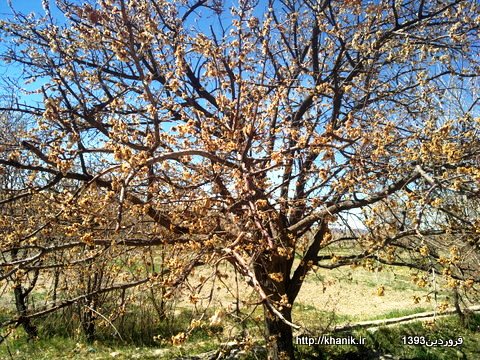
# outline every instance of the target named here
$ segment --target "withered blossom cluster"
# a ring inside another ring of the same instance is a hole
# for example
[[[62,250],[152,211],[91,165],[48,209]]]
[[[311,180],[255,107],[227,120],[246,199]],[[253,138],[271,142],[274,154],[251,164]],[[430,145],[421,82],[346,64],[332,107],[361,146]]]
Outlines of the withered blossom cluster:
[[[18,299],[26,299],[40,279],[50,294],[43,309],[28,309],[24,300],[13,319],[34,333],[29,320],[82,301],[87,310],[83,312],[84,331],[93,331],[97,311],[110,293],[125,293],[138,286],[168,299],[186,283],[196,267],[227,263],[243,276],[264,307],[266,337],[271,358],[293,357],[292,329],[298,328],[291,310],[307,274],[315,269],[362,265],[371,269],[386,265],[407,266],[419,272],[415,282],[425,287],[430,278],[419,274],[437,273],[455,291],[474,290],[480,280],[479,261],[480,122],[478,109],[479,39],[480,8],[478,2],[462,0],[382,1],[289,0],[220,2],[216,1],[117,0],[80,2],[57,0],[53,10],[45,2],[44,14],[38,17],[19,14],[0,23],[4,62],[22,67],[22,80],[15,83],[30,94],[3,104],[0,164],[3,173],[0,200],[0,280],[14,287]],[[338,243],[351,250],[351,255],[338,255]],[[125,309],[128,296],[121,296],[117,309]],[[174,338],[175,343],[187,340],[183,333]],[[207,285],[202,278],[194,292]]]

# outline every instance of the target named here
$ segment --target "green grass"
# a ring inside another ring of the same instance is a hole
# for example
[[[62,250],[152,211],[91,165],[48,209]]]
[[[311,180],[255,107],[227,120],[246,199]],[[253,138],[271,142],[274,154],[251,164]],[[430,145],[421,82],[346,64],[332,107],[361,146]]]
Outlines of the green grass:
[[[34,321],[40,332],[39,340],[29,341],[21,328],[17,328],[0,346],[0,359],[34,359],[38,360],[59,359],[171,359],[179,357],[191,356],[217,349],[221,344],[237,336],[243,328],[232,319],[227,319],[224,327],[213,327],[208,325],[208,320],[215,310],[209,308],[204,317],[204,324],[192,331],[187,341],[179,346],[173,346],[170,341],[171,337],[186,330],[193,319],[198,319],[199,313],[190,308],[183,307],[174,313],[172,308],[167,319],[160,321],[153,308],[146,298],[138,297],[136,302],[130,304],[122,320],[114,320],[113,324],[121,334],[121,339],[109,323],[97,328],[97,340],[90,344],[86,342],[73,307]],[[480,359],[480,315],[472,317],[468,328],[462,328],[455,317],[447,317],[437,321],[435,328],[426,328],[419,322],[396,326],[379,328],[374,332],[363,330],[353,332],[354,337],[366,337],[366,346],[329,346],[319,347],[297,346],[298,359],[369,359],[382,354],[390,354],[400,359]],[[309,274],[306,281],[315,284],[313,295],[318,296],[315,290],[321,291],[322,282],[334,280],[330,286],[345,285],[350,288],[357,284],[366,285],[361,290],[369,292],[384,284],[387,292],[403,298],[406,290],[420,290],[411,280],[411,269],[392,269],[387,266],[381,271],[373,272],[360,267],[353,269],[347,267],[329,271],[320,269],[314,274]],[[336,314],[325,310],[324,304],[309,304],[298,302],[293,305],[293,321],[309,329],[315,335],[320,335],[336,325],[367,319],[351,313]],[[464,337],[464,344],[458,348],[442,348],[402,345],[402,336],[424,336],[430,339],[455,339],[459,336]],[[263,321],[257,319],[263,316],[262,307],[245,306],[242,310],[244,315],[250,314],[243,327],[257,343],[262,343]],[[369,317],[370,320],[394,318],[430,310],[429,306],[425,307],[395,309]],[[103,314],[114,313],[116,303],[112,302],[99,310]],[[0,307],[0,319],[9,317]],[[443,299],[446,293],[442,292],[439,296]],[[340,249],[342,253],[349,249]],[[5,334],[5,328],[0,333]]]
[[[217,349],[224,340],[221,327],[202,326],[194,330],[188,340],[180,346],[172,346],[168,340],[170,336],[186,328],[194,315],[189,310],[178,313],[174,320],[155,325],[155,333],[159,336],[158,341],[145,340],[143,345],[137,339],[142,333],[127,337],[122,342],[117,338],[107,336],[101,332],[98,340],[89,345],[80,334],[70,334],[65,330],[73,324],[61,328],[60,317],[51,316],[38,323],[41,337],[34,341],[29,341],[21,328],[17,328],[0,346],[0,359],[28,360],[74,359],[169,359],[203,353]],[[297,345],[298,359],[330,359],[334,360],[347,359],[367,359],[387,354],[400,359],[422,359],[439,360],[462,359],[480,359],[480,314],[475,314],[470,317],[467,328],[462,326],[457,318],[453,316],[438,319],[433,327],[426,326],[421,321],[402,325],[378,328],[374,331],[361,330],[334,335],[339,336],[352,335],[356,338],[362,337],[366,338],[365,346],[325,346],[321,347]],[[320,335],[327,329],[323,326],[335,315],[317,309],[313,306],[299,303],[295,305],[293,310],[296,320],[308,325],[315,335]],[[460,347],[437,347],[415,346],[402,344],[402,336],[423,336],[429,340],[441,339],[443,340],[463,338],[464,342]],[[426,310],[420,307],[413,310],[394,310],[378,318],[388,318],[408,315]],[[261,341],[257,322],[249,321],[247,325],[251,335]],[[349,319],[335,318],[336,323],[341,323]],[[151,328],[142,336],[149,336]],[[56,331],[51,330],[57,325]]]
[[[300,303],[296,303],[293,307],[292,313],[293,317],[295,323],[301,324],[305,327],[312,331],[323,331],[337,324],[341,324],[350,321],[352,317],[345,315],[341,315],[326,311],[320,310],[311,305]]]
[[[92,344],[87,344],[82,341],[76,341],[71,338],[56,336],[27,342],[25,338],[20,337],[14,340],[10,339],[5,343],[0,346],[0,359],[28,360],[73,359],[71,360],[94,359],[169,359],[172,354],[181,355],[181,352],[172,348],[165,352],[159,348],[143,347],[136,347],[131,345],[113,344],[105,344],[101,342],[95,342]]]
[[[393,268],[386,265],[381,271],[370,271],[360,267],[353,269],[348,268],[336,269],[328,273],[332,277],[337,280],[342,282],[356,284],[361,284],[376,288],[379,284],[385,285],[394,290],[399,291],[418,288],[410,279],[410,273],[404,269]]]
[[[111,327],[97,327],[96,340],[92,343],[88,343],[82,333],[80,325],[77,320],[64,321],[68,318],[72,318],[72,312],[64,313],[60,312],[52,314],[35,322],[39,330],[39,337],[35,340],[29,340],[21,327],[15,329],[0,346],[0,359],[30,360],[65,359],[166,359],[205,352],[213,350],[219,346],[222,328],[218,326],[204,326],[194,329],[190,334],[187,341],[180,346],[173,346],[170,341],[171,337],[186,330],[195,315],[189,310],[180,311],[175,317],[162,321],[156,321],[150,313],[150,319],[142,319],[141,309],[138,308],[125,316],[122,327],[117,323],[117,327],[121,332],[121,338],[114,333]]]
[[[431,311],[431,308],[421,307],[415,307],[417,308],[409,309],[395,309],[381,315],[372,316],[370,320],[374,320],[389,319],[401,317],[415,314],[424,312]]]

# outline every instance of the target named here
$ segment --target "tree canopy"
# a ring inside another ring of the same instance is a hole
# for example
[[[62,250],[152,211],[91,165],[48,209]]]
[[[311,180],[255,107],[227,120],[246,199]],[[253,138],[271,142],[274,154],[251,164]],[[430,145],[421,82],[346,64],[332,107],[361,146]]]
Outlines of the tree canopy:
[[[18,99],[4,103],[3,127],[22,116],[26,124],[13,135],[3,132],[0,162],[3,173],[23,179],[2,187],[1,204],[16,210],[2,212],[0,279],[18,281],[26,273],[81,267],[92,273],[99,262],[124,249],[167,247],[170,255],[164,272],[131,273],[116,279],[97,279],[76,296],[158,281],[169,290],[181,285],[197,265],[230,262],[257,293],[265,309],[265,327],[272,358],[293,357],[291,308],[307,273],[317,266],[329,268],[375,261],[442,273],[451,279],[453,287],[467,286],[480,281],[478,267],[480,159],[478,100],[480,4],[462,0],[382,1],[239,0],[232,5],[220,1],[108,0],[84,3],[57,0],[54,11],[46,1],[42,17],[20,14],[0,23],[3,40],[3,62],[20,65],[22,81],[8,83],[17,88]],[[353,245],[358,253],[344,257],[323,251],[341,240]],[[50,311],[65,303],[44,309]],[[142,255],[131,256],[141,262]]]

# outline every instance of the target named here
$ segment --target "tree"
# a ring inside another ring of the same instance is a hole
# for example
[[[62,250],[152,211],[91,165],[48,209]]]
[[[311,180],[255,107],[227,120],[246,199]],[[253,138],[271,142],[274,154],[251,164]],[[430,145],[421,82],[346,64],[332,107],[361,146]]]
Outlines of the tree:
[[[13,42],[3,60],[23,65],[23,74],[43,102],[20,102],[8,111],[26,113],[38,122],[21,141],[22,149],[14,156],[4,153],[0,165],[75,183],[68,194],[94,186],[105,191],[116,204],[114,219],[116,234],[125,229],[126,213],[136,208],[162,228],[161,236],[131,237],[123,231],[121,241],[145,245],[166,244],[183,253],[195,254],[186,263],[181,255],[172,262],[172,275],[164,284],[172,287],[182,283],[196,265],[228,260],[257,292],[264,307],[267,344],[271,358],[294,357],[291,309],[307,273],[315,266],[335,267],[373,258],[395,264],[395,247],[417,249],[413,238],[437,235],[448,230],[424,226],[414,211],[433,194],[428,190],[438,182],[477,197],[478,193],[478,120],[475,106],[440,123],[436,100],[443,101],[452,79],[461,79],[467,91],[476,85],[478,70],[478,3],[467,1],[330,1],[288,0],[267,2],[240,0],[229,9],[220,1],[109,0],[82,4],[60,0],[54,13],[45,2],[45,17],[37,18],[20,14],[1,24],[2,33]],[[366,217],[368,236],[350,236],[351,241],[362,243],[362,252],[348,257],[318,254],[332,242],[331,227],[338,221],[350,226],[348,218],[373,208],[392,209],[401,204],[407,206],[403,218],[395,211],[379,225]],[[89,241],[93,247],[106,239],[94,230]],[[60,9],[62,20],[53,16]]]
[[[0,229],[2,236],[6,238],[2,245],[9,245],[1,248],[3,259],[9,258],[14,262],[25,257],[25,254],[21,254],[21,249],[17,241],[12,235],[22,230],[29,221],[31,214],[22,197],[18,190],[24,186],[25,177],[22,170],[11,168],[2,172],[1,177],[0,197],[2,205],[1,211],[2,219]],[[30,319],[26,316],[28,312],[28,298],[29,294],[33,289],[38,279],[38,270],[27,275],[22,271],[14,272],[2,267],[0,274],[1,279],[9,277],[12,283],[14,300],[16,311],[19,317],[19,325],[21,324],[30,338],[36,337],[38,333],[36,326],[31,323]],[[2,134],[0,138],[1,144],[4,148],[14,152],[18,140],[17,136],[25,126],[21,117],[17,117],[13,122],[7,120],[2,115],[0,126],[2,130]],[[3,206],[4,200],[12,197],[16,198],[16,202],[8,202]]]

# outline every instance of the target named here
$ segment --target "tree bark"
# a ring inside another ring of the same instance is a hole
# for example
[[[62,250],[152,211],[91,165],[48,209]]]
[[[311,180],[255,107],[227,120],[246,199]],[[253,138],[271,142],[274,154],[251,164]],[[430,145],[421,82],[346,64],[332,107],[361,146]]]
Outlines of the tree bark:
[[[268,305],[264,303],[265,336],[267,347],[269,360],[287,359],[294,360],[293,334],[291,326],[286,324],[284,320],[291,322],[292,318],[291,313],[291,304],[288,298],[286,291],[288,287],[290,266],[285,258],[271,253],[265,253],[260,257],[255,265],[255,275],[262,288],[271,304],[280,312],[284,319],[282,319],[274,313]],[[277,278],[270,276],[276,274]]]
[[[267,344],[268,358],[270,360],[285,359],[293,360],[295,357],[294,353],[292,328],[274,314],[272,314],[269,308],[264,305],[265,331],[265,335]],[[291,321],[291,308],[283,308],[281,312],[286,320]]]
[[[15,304],[17,311],[19,315],[18,319],[18,323],[22,325],[24,329],[27,334],[29,339],[36,338],[38,335],[38,330],[36,326],[32,324],[31,319],[27,316],[28,308],[28,304],[27,300],[29,292],[33,289],[38,277],[38,270],[35,274],[30,286],[27,288],[23,287],[20,278],[16,278],[14,288],[14,292]],[[11,252],[12,260],[16,261],[18,258],[18,250],[14,250]]]
[[[95,320],[94,318],[95,314],[90,310],[86,310],[86,313],[82,322],[82,324],[85,336],[88,343],[92,343],[94,341],[95,337]]]
[[[19,321],[22,325],[29,338],[34,338],[38,336],[38,331],[36,327],[31,322],[30,318],[26,317],[27,313],[27,306],[26,299],[27,295],[24,291],[22,285],[16,285],[14,288],[15,303],[17,311],[19,315]]]
[[[79,308],[81,325],[83,329],[86,339],[88,343],[92,343],[95,339],[95,335],[96,329],[95,325],[96,317],[95,309],[96,307],[96,302],[93,297],[87,297],[85,300],[79,303]]]

